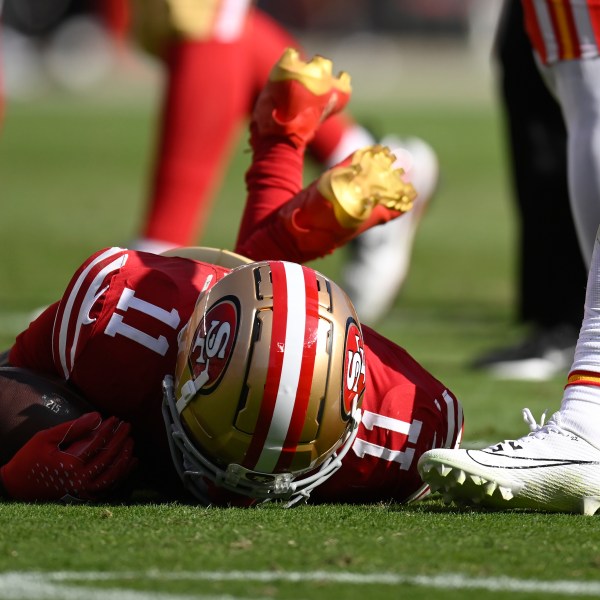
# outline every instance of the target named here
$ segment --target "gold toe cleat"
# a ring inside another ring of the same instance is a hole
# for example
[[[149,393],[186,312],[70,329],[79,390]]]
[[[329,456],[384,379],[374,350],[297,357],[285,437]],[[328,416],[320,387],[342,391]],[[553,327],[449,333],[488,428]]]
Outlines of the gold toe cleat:
[[[318,55],[308,62],[303,61],[296,50],[288,48],[273,68],[268,81],[258,98],[253,113],[251,128],[257,135],[266,136],[272,135],[287,137],[297,148],[309,143],[324,120],[330,116],[343,110],[350,98],[351,92],[350,76],[343,72],[336,76],[332,75],[332,62]]]
[[[389,209],[403,213],[411,209],[417,194],[412,184],[405,182],[402,177],[404,173],[402,168],[394,169],[393,167],[396,157],[386,146],[375,145],[357,151],[353,154],[349,165],[335,167],[323,174],[318,183],[318,191],[332,203],[336,218],[343,227],[354,228],[367,219],[375,206],[382,205]]]
[[[351,95],[351,78],[349,74],[342,71],[335,77],[332,73],[333,68],[332,61],[321,56],[314,56],[310,61],[306,62],[301,59],[298,51],[288,47],[271,72],[270,80],[274,82],[296,80],[315,95],[322,95],[334,88],[345,95]]]

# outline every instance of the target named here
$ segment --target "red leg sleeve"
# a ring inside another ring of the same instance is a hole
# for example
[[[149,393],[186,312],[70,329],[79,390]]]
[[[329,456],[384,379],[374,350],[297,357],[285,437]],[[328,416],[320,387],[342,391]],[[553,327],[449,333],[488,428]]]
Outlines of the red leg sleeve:
[[[235,251],[253,260],[286,260],[303,263],[328,254],[355,236],[355,230],[342,227],[337,221],[331,203],[318,192],[316,182],[302,190],[303,147],[297,148],[284,137],[269,136],[261,138],[256,132],[256,127],[252,125],[251,143],[253,150],[253,160],[246,176],[248,196]]]
[[[246,114],[251,89],[245,74],[243,44],[233,43],[180,41],[173,44],[168,60],[168,78],[166,95],[162,111],[154,176],[143,236],[184,245],[193,243],[210,207],[211,196],[224,168],[225,163]]]
[[[283,227],[278,224],[277,213],[283,206],[301,190],[304,148],[298,149],[284,137],[261,138],[253,131],[255,126],[251,126],[251,143],[253,150],[253,161],[246,175],[247,200],[238,235],[235,251],[254,260],[268,259],[279,259],[296,260],[293,246]]]

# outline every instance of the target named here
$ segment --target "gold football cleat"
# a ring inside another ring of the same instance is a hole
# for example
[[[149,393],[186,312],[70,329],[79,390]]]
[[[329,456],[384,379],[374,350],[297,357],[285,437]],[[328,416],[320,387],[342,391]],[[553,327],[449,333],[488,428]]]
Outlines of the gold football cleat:
[[[349,100],[351,92],[350,76],[343,72],[336,76],[332,76],[332,62],[318,55],[307,62],[303,61],[296,50],[288,48],[273,68],[265,87],[259,96],[253,112],[253,124],[260,135],[276,135],[288,137],[297,147],[307,144],[313,137],[322,122],[329,116],[342,110]]]
[[[389,148],[379,145],[375,145],[357,151],[353,154],[349,165],[335,167],[324,174],[319,180],[317,187],[319,192],[332,204],[336,218],[343,227],[354,228],[367,219],[375,206],[382,205],[389,209],[404,213],[410,210],[417,193],[412,185],[403,180],[404,170],[392,168],[396,158]]]

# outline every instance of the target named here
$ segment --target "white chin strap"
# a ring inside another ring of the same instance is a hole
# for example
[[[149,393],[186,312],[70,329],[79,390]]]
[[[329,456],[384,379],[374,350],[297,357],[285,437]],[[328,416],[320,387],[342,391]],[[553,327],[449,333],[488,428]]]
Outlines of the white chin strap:
[[[230,491],[253,499],[266,501],[276,499],[287,500],[286,507],[292,506],[302,501],[306,502],[313,490],[331,476],[340,468],[344,457],[350,449],[358,432],[358,428],[361,418],[361,412],[355,399],[351,417],[351,426],[338,450],[316,469],[306,474],[281,473],[275,474],[252,471],[237,464],[229,464],[224,470],[213,463],[203,455],[193,443],[183,428],[174,393],[173,377],[169,375],[163,379],[163,400],[162,411],[165,422],[170,450],[175,467],[186,488],[205,505],[211,504],[208,482]]]

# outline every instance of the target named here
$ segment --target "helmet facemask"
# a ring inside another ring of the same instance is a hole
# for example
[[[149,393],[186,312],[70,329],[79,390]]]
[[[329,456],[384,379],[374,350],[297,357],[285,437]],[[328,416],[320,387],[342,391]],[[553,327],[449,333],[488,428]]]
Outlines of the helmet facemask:
[[[352,425],[339,448],[315,470],[307,474],[295,475],[289,472],[270,474],[251,471],[235,463],[230,463],[223,469],[206,457],[197,449],[185,430],[177,411],[172,376],[168,375],[163,382],[163,416],[168,429],[169,446],[176,469],[186,488],[205,505],[211,504],[207,483],[207,480],[222,488],[258,500],[269,500],[280,499],[287,500],[286,507],[308,499],[312,490],[334,474],[341,466],[344,457],[350,449],[356,437],[361,416],[357,398],[353,410]]]

